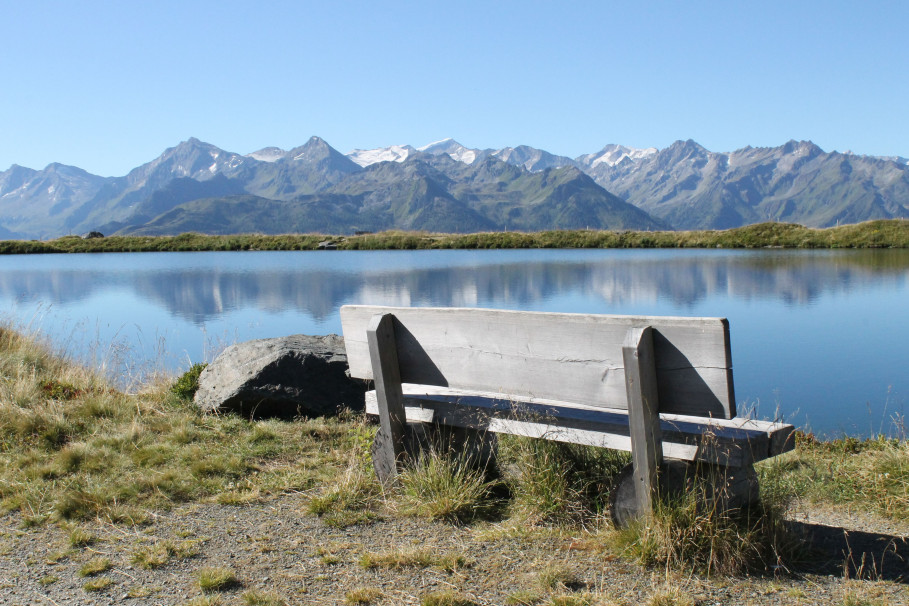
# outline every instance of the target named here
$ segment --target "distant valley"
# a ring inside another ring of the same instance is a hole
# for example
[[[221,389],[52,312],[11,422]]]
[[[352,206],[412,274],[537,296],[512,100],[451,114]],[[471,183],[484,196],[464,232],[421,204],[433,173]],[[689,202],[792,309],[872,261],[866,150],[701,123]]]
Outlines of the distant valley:
[[[52,164],[40,171],[15,165],[0,174],[0,239],[44,239],[96,231],[106,234],[170,235],[191,231],[210,234],[327,232],[341,234],[392,229],[461,232],[500,230],[591,229],[635,230],[724,229],[766,221],[781,221],[819,227],[877,219],[909,217],[909,164],[905,158],[885,158],[824,151],[810,142],[791,141],[777,148],[747,148],[727,153],[710,152],[693,141],[679,141],[662,150],[628,148],[616,144],[573,159],[526,146],[480,150],[465,147],[450,139],[418,148],[409,145],[341,153],[317,136],[291,151],[269,147],[243,156],[191,138],[122,177],[101,177],[72,166]]]

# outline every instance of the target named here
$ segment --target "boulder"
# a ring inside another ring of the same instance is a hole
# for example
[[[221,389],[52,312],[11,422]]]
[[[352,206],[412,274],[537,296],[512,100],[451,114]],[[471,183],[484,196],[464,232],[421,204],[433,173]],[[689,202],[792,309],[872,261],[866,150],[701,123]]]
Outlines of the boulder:
[[[194,399],[195,404],[205,412],[230,411],[258,417],[273,416],[288,418],[300,415],[315,416],[335,414],[344,407],[363,411],[366,382],[349,377],[347,359],[343,338],[337,335],[314,336],[293,335],[286,337],[254,340],[233,345],[224,350],[199,376],[199,387]]]

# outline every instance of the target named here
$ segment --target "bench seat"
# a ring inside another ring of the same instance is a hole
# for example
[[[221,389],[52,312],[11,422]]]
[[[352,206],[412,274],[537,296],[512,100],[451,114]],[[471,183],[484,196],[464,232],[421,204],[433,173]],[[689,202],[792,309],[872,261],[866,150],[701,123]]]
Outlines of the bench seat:
[[[402,387],[407,422],[436,424],[602,447],[632,452],[627,410],[605,408],[552,400],[405,383]],[[794,449],[793,425],[743,418],[721,419],[662,413],[660,419],[663,454],[666,458],[690,461],[697,461],[734,467],[743,467]],[[379,409],[375,390],[366,393],[366,413],[378,417]]]

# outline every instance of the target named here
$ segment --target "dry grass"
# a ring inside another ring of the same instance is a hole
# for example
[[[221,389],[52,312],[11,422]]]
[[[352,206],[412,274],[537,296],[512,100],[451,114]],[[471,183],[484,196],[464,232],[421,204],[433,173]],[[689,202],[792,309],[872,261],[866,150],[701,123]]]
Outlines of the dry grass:
[[[274,492],[305,489],[334,480],[345,468],[344,462],[357,438],[354,423],[333,419],[251,421],[235,416],[202,415],[188,400],[175,394],[167,381],[148,386],[139,394],[126,394],[111,387],[102,378],[52,353],[39,339],[0,326],[0,510],[20,510],[27,524],[39,524],[46,520],[79,520],[99,518],[115,522],[140,523],[146,519],[148,510],[165,509],[176,503],[220,496],[222,502],[244,503]],[[74,534],[73,541],[84,541]]]
[[[360,565],[365,569],[380,568],[388,568],[393,569],[410,567],[415,568],[431,568],[447,572],[452,572],[470,566],[471,562],[464,554],[450,553],[438,553],[429,549],[415,549],[413,550],[398,550],[376,553],[365,553],[361,556]]]

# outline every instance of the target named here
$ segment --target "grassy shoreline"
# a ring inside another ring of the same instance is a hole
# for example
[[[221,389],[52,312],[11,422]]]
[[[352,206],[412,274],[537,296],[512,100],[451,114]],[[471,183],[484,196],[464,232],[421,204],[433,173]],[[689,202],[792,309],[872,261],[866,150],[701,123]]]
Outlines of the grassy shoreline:
[[[134,393],[120,392],[101,376],[54,353],[39,335],[29,335],[8,326],[0,326],[0,508],[26,510],[40,519],[87,515],[106,509],[107,496],[117,503],[131,502],[155,508],[170,499],[189,500],[238,493],[240,477],[246,497],[264,492],[334,484],[349,471],[348,462],[367,460],[372,428],[362,425],[362,415],[350,412],[334,418],[287,421],[246,419],[235,415],[205,415],[192,404],[193,389],[187,388],[202,367],[197,365],[175,380],[159,380]],[[762,463],[761,470],[787,479],[784,483],[795,490],[794,497],[831,504],[870,505],[894,520],[909,520],[909,440],[903,427],[896,437],[877,436],[866,438],[847,436],[823,440],[799,430],[795,451]],[[44,483],[59,489],[72,483],[82,507],[76,511],[38,491],[36,501],[46,508],[42,512],[27,504],[33,495],[22,487]],[[300,454],[310,448],[321,452],[324,468],[294,469]],[[170,472],[148,487],[141,474],[166,462]],[[607,451],[577,455],[594,461],[598,470],[614,466]],[[90,485],[112,473],[98,488],[97,500],[87,499]],[[513,465],[520,467],[525,452],[518,449]],[[125,491],[121,485],[134,479],[137,485]],[[229,436],[229,444],[218,443]]]
[[[831,507],[843,512],[864,511],[904,527],[909,518],[909,442],[904,438],[839,439],[820,442],[809,434],[799,434],[795,451],[758,465],[763,506],[747,520],[705,516],[697,501],[670,507],[655,522],[624,533],[612,528],[604,514],[611,477],[628,459],[616,452],[540,440],[509,440],[499,447],[507,472],[498,478],[472,472],[459,461],[432,456],[404,472],[399,489],[383,489],[370,470],[368,448],[376,427],[365,424],[362,415],[347,413],[331,419],[256,420],[229,414],[202,414],[191,402],[188,376],[160,381],[135,394],[121,393],[95,374],[53,353],[38,337],[0,325],[0,510],[21,527],[16,538],[59,528],[70,543],[56,557],[107,571],[112,562],[98,561],[94,547],[106,540],[92,534],[99,525],[131,538],[157,532],[161,512],[208,504],[238,506],[238,513],[293,495],[304,499],[299,515],[314,517],[308,522],[343,532],[402,517],[442,523],[482,542],[488,552],[514,556],[515,543],[541,545],[540,537],[565,536],[568,547],[542,548],[533,566],[560,571],[554,580],[511,593],[505,604],[617,604],[570,588],[579,572],[593,560],[628,562],[631,576],[648,570],[704,579],[733,577],[746,587],[752,571],[791,579],[769,589],[799,595],[811,590],[797,571],[788,576],[789,550],[795,540],[777,512],[768,519],[767,506]],[[182,537],[158,544],[125,543],[133,565],[143,569],[185,565],[190,571],[225,554],[197,536]],[[379,551],[364,543],[358,566],[371,571],[432,568],[451,574],[472,564],[414,548],[421,538],[405,534],[395,539],[409,551]],[[324,566],[343,565],[334,550],[318,553]],[[650,604],[695,604],[689,599],[667,602],[652,600]],[[87,580],[83,591],[97,591]],[[873,590],[887,589],[883,579]]]
[[[816,229],[787,223],[763,223],[726,230],[644,232],[640,231],[603,231],[593,230],[525,232],[490,232],[466,234],[441,234],[395,231],[349,236],[322,234],[263,235],[259,234],[217,235],[187,233],[176,236],[115,236],[96,238],[69,236],[47,241],[0,240],[0,254],[222,251],[279,250],[319,250],[320,244],[329,243],[338,250],[509,249],[532,248],[778,248],[805,249],[872,248],[909,248],[909,219],[872,221],[823,229]]]

